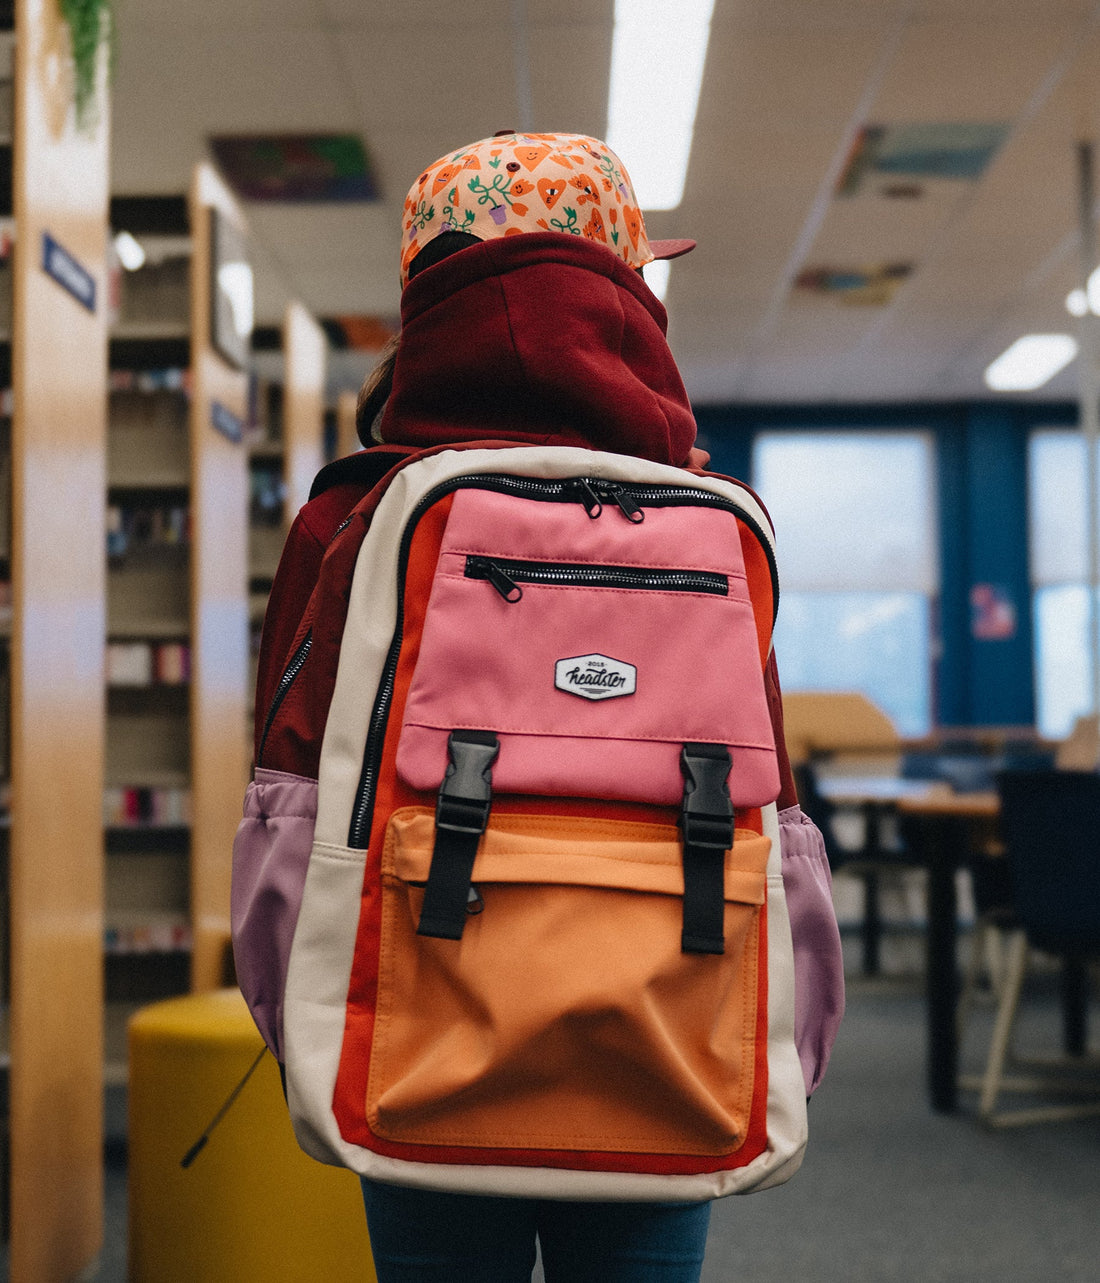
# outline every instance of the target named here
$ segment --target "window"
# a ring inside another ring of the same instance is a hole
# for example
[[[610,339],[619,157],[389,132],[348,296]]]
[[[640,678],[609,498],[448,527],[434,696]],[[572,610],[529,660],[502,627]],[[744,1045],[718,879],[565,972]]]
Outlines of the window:
[[[789,690],[860,690],[888,713],[903,736],[927,733],[931,719],[931,606],[939,587],[933,445],[927,433],[850,432],[763,432],[754,444],[754,483],[777,528],[781,599],[775,641],[783,687]]]
[[[1030,570],[1033,598],[1037,724],[1043,736],[1060,739],[1069,733],[1077,716],[1089,711],[1092,704],[1092,648],[1088,643],[1088,567],[1085,439],[1080,432],[1072,430],[1042,430],[1031,434],[1028,459]]]

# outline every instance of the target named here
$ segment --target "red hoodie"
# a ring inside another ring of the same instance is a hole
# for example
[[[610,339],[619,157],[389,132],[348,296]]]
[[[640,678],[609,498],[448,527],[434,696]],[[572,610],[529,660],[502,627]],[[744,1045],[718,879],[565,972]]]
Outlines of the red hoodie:
[[[635,271],[598,244],[552,232],[521,235],[483,242],[431,266],[409,282],[402,295],[401,332],[392,391],[381,420],[383,444],[336,463],[319,475],[311,498],[292,524],[267,608],[257,683],[257,737],[313,588],[324,552],[340,523],[376,482],[411,455],[455,446],[505,442],[589,447],[700,470],[707,457],[693,448],[697,428],[682,381],[666,340],[667,312]],[[780,806],[794,802],[783,743],[777,679],[771,662],[768,685],[784,786]]]

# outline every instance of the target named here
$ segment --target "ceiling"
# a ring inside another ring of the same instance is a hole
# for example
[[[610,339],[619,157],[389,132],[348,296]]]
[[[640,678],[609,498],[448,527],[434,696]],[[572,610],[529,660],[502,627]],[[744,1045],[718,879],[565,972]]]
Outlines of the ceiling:
[[[646,217],[651,236],[694,235],[699,249],[673,264],[667,300],[672,347],[696,403],[908,401],[990,397],[981,372],[1010,342],[1026,332],[1074,330],[1063,300],[1081,278],[1077,142],[1100,135],[1100,4],[1095,0],[717,0],[683,205]],[[323,317],[346,314],[396,315],[400,211],[406,190],[423,166],[453,148],[504,128],[605,133],[613,0],[191,0],[118,0],[112,121],[112,192],[118,196],[185,193],[195,161],[209,155],[208,136],[231,133],[359,133],[377,171],[382,199],[372,204],[244,204],[254,243],[258,322],[277,325],[291,297]],[[836,192],[863,129],[868,126],[1001,125],[1000,142],[977,178],[871,171],[853,196]],[[1036,395],[1070,399],[1077,394],[1076,361]],[[359,354],[333,361],[334,382],[355,385],[364,367]],[[849,286],[869,275],[867,289],[822,292],[797,286],[799,279]]]

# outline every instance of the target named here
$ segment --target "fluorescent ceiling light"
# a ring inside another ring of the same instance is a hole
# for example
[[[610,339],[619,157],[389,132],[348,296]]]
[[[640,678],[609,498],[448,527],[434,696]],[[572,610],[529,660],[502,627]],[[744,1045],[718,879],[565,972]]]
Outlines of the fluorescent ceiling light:
[[[667,293],[671,264],[669,260],[655,260],[645,266],[643,272],[645,283],[656,297],[663,302]]]
[[[1041,387],[1070,362],[1077,355],[1078,343],[1068,334],[1035,334],[1025,336],[1017,340],[986,369],[984,377],[988,386],[995,391],[1026,391]]]
[[[120,262],[124,269],[131,271],[137,270],[143,266],[146,260],[146,254],[140,243],[128,231],[121,231],[114,237],[114,245]]]
[[[1089,309],[1094,315],[1100,315],[1100,268],[1093,270],[1087,281],[1087,291],[1079,287],[1072,290],[1066,299],[1065,305],[1067,310],[1076,317],[1083,317]]]
[[[682,198],[707,47],[714,0],[616,0],[608,111],[607,143],[627,165],[642,210],[661,210],[677,208]]]

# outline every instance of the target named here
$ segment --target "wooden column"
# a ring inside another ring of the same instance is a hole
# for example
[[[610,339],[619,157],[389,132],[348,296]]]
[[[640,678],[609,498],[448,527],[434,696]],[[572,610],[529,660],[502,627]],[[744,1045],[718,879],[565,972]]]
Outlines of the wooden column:
[[[78,131],[70,104],[72,82],[67,30],[51,0],[18,0],[13,186],[17,239],[14,262],[13,369],[13,535],[11,936],[11,1279],[16,1283],[73,1279],[95,1256],[102,1243],[103,847],[102,842],[105,469],[107,323],[108,108],[101,74],[97,120]]]
[[[284,509],[289,523],[307,501],[313,479],[323,463],[323,429],[327,342],[322,328],[299,302],[291,302],[286,309],[283,336],[285,377],[284,399],[284,474],[287,490]]]
[[[359,451],[363,447],[356,432],[356,410],[357,398],[356,393],[346,390],[340,393],[337,404],[337,458]]]
[[[191,299],[192,328],[191,485],[191,561],[192,659],[190,709],[192,823],[191,846],[192,987],[198,991],[219,987],[224,981],[228,942],[232,843],[238,821],[249,768],[248,748],[242,729],[246,724],[248,667],[247,562],[248,473],[244,446],[232,436],[244,424],[247,407],[247,375],[227,362],[212,346],[210,316],[211,208],[244,232],[244,222],[234,199],[212,167],[204,163],[196,168],[189,199],[192,236]]]

